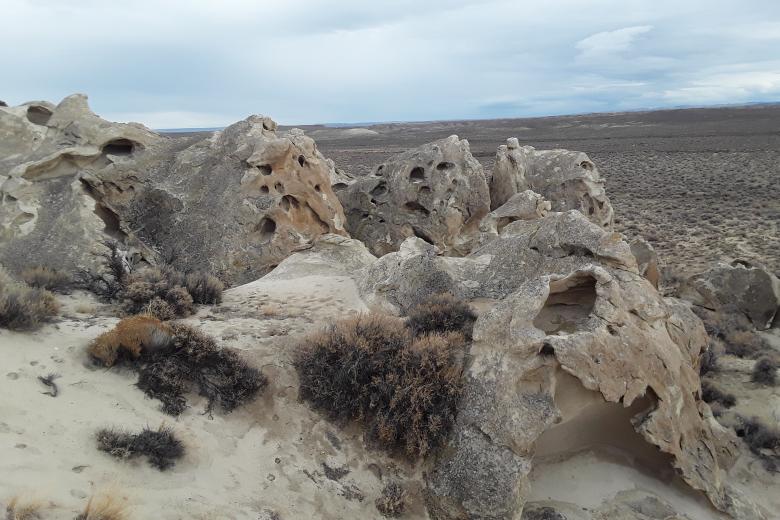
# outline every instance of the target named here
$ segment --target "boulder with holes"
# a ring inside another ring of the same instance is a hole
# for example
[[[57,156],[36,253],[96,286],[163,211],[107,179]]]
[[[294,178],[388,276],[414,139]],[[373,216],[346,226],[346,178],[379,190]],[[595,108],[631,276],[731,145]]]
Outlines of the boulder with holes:
[[[359,179],[343,191],[338,192],[347,216],[347,228],[352,236],[366,243],[373,254],[380,256],[397,250],[406,238],[415,236],[437,247],[446,255],[460,255],[468,253],[471,244],[478,232],[479,221],[488,213],[488,190],[482,166],[470,153],[468,142],[453,135],[406,152],[376,167],[372,175]]]
[[[728,264],[724,263],[714,266],[706,271],[692,276],[683,282],[679,290],[680,297],[690,301],[696,305],[715,311],[728,308],[737,310],[746,316],[757,330],[764,330],[770,328],[772,324],[780,322],[780,280],[766,269],[746,261],[737,260]]]
[[[507,202],[516,194],[529,189],[540,194],[551,203],[551,210],[558,211],[579,210],[591,220],[602,227],[609,228],[613,225],[614,215],[613,209],[604,189],[604,181],[595,165],[585,153],[566,150],[537,150],[531,146],[520,146],[517,138],[510,138],[505,145],[499,146],[490,180],[490,191],[491,209],[494,210]]]
[[[528,490],[528,475],[535,461],[545,456],[555,457],[593,445],[605,444],[628,453],[635,461],[671,480],[676,473],[692,488],[704,492],[716,508],[742,518],[761,518],[760,512],[727,483],[726,474],[738,452],[735,436],[717,423],[701,397],[698,369],[708,339],[702,324],[685,302],[663,298],[640,272],[630,246],[622,238],[587,219],[577,210],[530,220],[518,220],[505,226],[500,235],[464,258],[439,257],[433,247],[414,237],[407,240],[398,252],[386,255],[363,270],[360,288],[366,301],[375,307],[402,313],[427,293],[446,292],[480,303],[483,309],[476,323],[464,393],[448,448],[439,453],[427,469],[426,501],[432,517],[442,520],[467,518],[518,519]]]
[[[69,272],[91,264],[94,252],[108,236],[123,243],[122,247],[151,263],[165,261],[182,270],[208,270],[233,283],[252,280],[271,269],[292,252],[309,245],[314,238],[326,233],[346,235],[344,213],[331,185],[340,178],[333,165],[319,153],[313,140],[297,130],[283,136],[276,135],[276,124],[268,117],[252,116],[213,135],[165,138],[137,124],[118,124],[105,121],[90,111],[84,95],[73,95],[56,106],[40,102],[0,110],[0,262],[21,270],[21,261],[54,266]],[[28,258],[31,250],[38,258]]]

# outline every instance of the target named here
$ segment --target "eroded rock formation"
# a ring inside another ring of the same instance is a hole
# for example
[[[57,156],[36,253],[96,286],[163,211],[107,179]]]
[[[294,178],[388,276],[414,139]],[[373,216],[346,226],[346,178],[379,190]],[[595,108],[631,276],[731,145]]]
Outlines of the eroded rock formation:
[[[341,178],[332,164],[317,151],[315,142],[298,131],[277,137],[275,123],[268,117],[252,116],[208,137],[173,138],[161,136],[137,124],[117,124],[102,120],[89,110],[85,96],[74,94],[58,105],[35,103],[0,111],[0,188],[2,195],[0,249],[0,261],[16,268],[20,262],[48,265],[71,270],[90,264],[91,254],[108,235],[150,262],[165,260],[184,270],[201,269],[212,271],[234,283],[256,279],[291,253],[325,232],[346,235],[344,212],[330,185]]]
[[[517,138],[509,138],[506,145],[499,146],[490,182],[491,209],[494,210],[504,204],[514,195],[529,189],[541,195],[550,202],[552,211],[579,210],[592,221],[601,226],[609,228],[613,223],[613,210],[604,188],[604,182],[594,164],[585,153],[566,150],[538,150],[530,146],[520,146]]]
[[[488,190],[482,166],[470,153],[468,142],[455,135],[408,151],[387,162],[376,167],[372,175],[360,179],[343,191],[338,192],[347,216],[347,229],[352,236],[364,242],[374,254],[379,256],[397,250],[404,239],[414,236],[436,246],[446,254],[462,255],[469,252],[471,242],[477,234],[480,221],[489,211]]]
[[[736,261],[729,264],[722,264],[688,278],[679,289],[679,295],[697,305],[716,311],[727,307],[742,313],[750,319],[757,330],[769,329],[776,317],[780,306],[780,280],[774,275],[762,268],[743,261]]]
[[[563,378],[573,376],[582,386],[581,393],[594,392],[602,402],[631,409],[625,418],[649,445],[666,455],[690,487],[703,491],[717,508],[742,518],[761,518],[723,478],[737,452],[736,438],[717,423],[701,398],[697,364],[708,340],[700,320],[680,301],[662,298],[640,273],[629,245],[618,236],[589,221],[578,210],[507,224],[501,235],[464,258],[439,257],[431,246],[415,238],[408,239],[397,253],[386,255],[365,270],[361,288],[368,302],[391,311],[403,311],[427,293],[449,291],[469,299],[489,298],[497,302],[475,323],[472,363],[466,375],[466,391],[450,443],[428,471],[427,501],[432,517],[439,519],[482,518],[515,519],[522,509],[537,440],[559,423],[577,418],[559,400]],[[602,430],[604,440],[611,434]]]

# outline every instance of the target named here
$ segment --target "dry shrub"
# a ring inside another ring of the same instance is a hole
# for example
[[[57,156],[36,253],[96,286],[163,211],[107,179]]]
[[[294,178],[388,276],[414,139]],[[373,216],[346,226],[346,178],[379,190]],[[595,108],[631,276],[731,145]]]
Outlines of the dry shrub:
[[[423,457],[444,441],[454,421],[456,406],[461,394],[466,341],[461,333],[434,334],[415,338],[398,318],[369,314],[345,320],[308,337],[296,350],[294,360],[300,383],[300,397],[336,421],[358,420],[363,424],[367,441],[391,453],[403,451],[412,459]]]
[[[6,507],[6,520],[42,520],[41,510],[43,509],[43,504],[40,500],[28,499],[23,499],[18,496],[11,498],[11,499]]]
[[[708,349],[703,352],[701,356],[701,360],[699,372],[701,377],[707,374],[718,372],[719,368],[718,361],[718,356],[712,346],[711,344]]]
[[[121,320],[114,329],[99,336],[89,345],[89,353],[93,360],[105,366],[112,366],[123,360],[139,373],[138,386],[147,396],[161,401],[163,412],[175,416],[181,414],[186,407],[186,393],[194,389],[208,399],[207,412],[211,412],[217,406],[228,413],[251,399],[267,386],[267,379],[260,371],[248,365],[234,350],[220,348],[214,339],[192,327],[178,323],[166,324],[153,317],[141,315]]]
[[[184,455],[184,445],[175,435],[172,429],[168,427],[162,426],[156,430],[145,427],[140,433],[134,434],[119,430],[111,429],[103,429],[97,432],[97,442],[99,450],[108,453],[114,457],[126,460],[145,455],[150,465],[162,471],[173,466],[178,459]]]
[[[72,281],[68,275],[58,270],[42,266],[25,269],[21,274],[22,279],[29,285],[33,287],[50,290],[56,292],[66,292],[71,288]]]
[[[390,518],[395,518],[399,517],[404,513],[406,505],[406,492],[399,483],[393,481],[388,483],[383,489],[381,496],[375,500],[375,505],[378,511],[384,516]]]
[[[149,353],[164,349],[171,341],[173,334],[170,327],[152,316],[140,315],[123,319],[111,330],[102,334],[89,344],[88,353],[93,360],[107,367],[111,367],[119,361],[134,361],[140,358],[143,352]]]
[[[470,339],[476,316],[467,303],[448,293],[442,293],[428,297],[410,310],[408,314],[407,325],[415,336],[432,333],[461,332],[465,337]]]
[[[126,309],[129,313],[138,313],[144,311],[152,301],[160,300],[168,304],[171,311],[177,316],[182,317],[189,316],[194,310],[193,299],[184,287],[185,279],[183,274],[169,267],[151,268],[136,272],[128,276],[126,285],[118,295],[124,302]]]
[[[763,353],[767,352],[768,347],[763,339],[759,335],[754,332],[745,330],[740,330],[726,333],[725,338],[726,353],[732,355],[742,358],[755,359]]]
[[[739,417],[739,422],[735,428],[737,435],[743,439],[753,453],[762,460],[767,470],[771,472],[780,472],[780,431],[775,427],[768,426],[755,417],[748,419],[743,417]]]
[[[224,285],[217,277],[201,272],[195,272],[187,275],[186,280],[186,287],[194,302],[198,304],[217,304],[221,302],[222,298],[222,293],[224,289]]]
[[[717,403],[726,408],[732,408],[736,403],[736,397],[732,394],[724,392],[718,385],[707,379],[701,381],[702,395],[702,400],[708,403]]]
[[[126,520],[128,517],[126,510],[126,506],[118,501],[113,495],[102,495],[96,500],[94,496],[90,498],[83,512],[77,516],[74,520]]]
[[[103,242],[105,250],[94,255],[99,258],[102,265],[101,269],[96,272],[84,269],[77,273],[77,282],[80,287],[89,291],[108,301],[114,301],[126,285],[129,268],[124,255],[116,241],[108,240]]]
[[[174,336],[171,348],[151,356],[140,370],[138,386],[148,394],[163,401],[163,411],[172,415],[178,415],[184,408],[184,394],[193,387],[197,389],[198,393],[208,399],[207,412],[211,412],[216,405],[227,413],[252,399],[267,386],[268,380],[260,371],[244,362],[235,350],[220,348],[213,338],[190,326],[174,323],[172,327]]]
[[[36,328],[44,321],[56,315],[59,311],[59,305],[53,295],[45,289],[30,287],[24,283],[13,280],[5,270],[0,267],[0,327],[16,330],[30,330]]]
[[[775,359],[768,357],[764,357],[755,362],[752,374],[752,381],[761,384],[769,386],[776,386],[776,372],[778,368],[778,363]]]

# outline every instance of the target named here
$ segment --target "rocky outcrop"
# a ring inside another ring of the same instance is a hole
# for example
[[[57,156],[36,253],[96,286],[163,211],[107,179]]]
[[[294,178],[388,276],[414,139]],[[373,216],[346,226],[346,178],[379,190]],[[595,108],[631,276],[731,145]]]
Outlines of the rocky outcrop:
[[[297,131],[279,137],[272,119],[254,115],[211,136],[172,138],[160,136],[138,124],[115,124],[100,119],[89,110],[85,96],[74,95],[57,105],[35,103],[0,111],[0,192],[3,196],[1,210],[0,261],[14,266],[21,262],[43,264],[71,270],[90,264],[91,254],[107,236],[114,238],[148,262],[166,261],[183,270],[201,269],[211,271],[232,282],[251,281],[269,270],[294,251],[326,232],[346,235],[344,212],[330,185],[340,178],[333,165],[318,152],[314,141]]]
[[[537,444],[563,424],[577,424],[589,408],[567,405],[566,392],[614,410],[616,421],[630,424],[657,459],[673,465],[691,487],[703,491],[717,508],[747,518],[761,517],[723,479],[737,452],[736,439],[715,421],[707,405],[701,401],[698,368],[700,355],[708,342],[702,323],[682,301],[662,298],[640,273],[629,245],[618,236],[589,221],[577,210],[509,224],[499,236],[464,258],[439,257],[433,247],[416,238],[408,239],[397,253],[386,255],[364,270],[360,288],[367,302],[390,311],[403,312],[428,293],[447,291],[472,300],[487,298],[496,302],[476,320],[465,391],[448,447],[428,469],[426,498],[431,516],[438,519],[484,518],[509,520],[520,515]],[[598,437],[605,440],[616,436],[603,424]]]
[[[657,290],[659,286],[660,276],[658,265],[658,257],[653,246],[642,237],[638,237],[630,242],[631,251],[636,259],[640,274],[649,280]]]
[[[494,210],[504,204],[517,193],[530,189],[549,200],[553,211],[579,210],[593,222],[603,227],[611,228],[614,219],[613,210],[604,188],[604,182],[594,164],[585,153],[565,150],[538,150],[530,146],[520,146],[517,138],[509,138],[506,145],[499,146],[490,181],[490,191],[491,209]]]
[[[469,252],[471,242],[477,234],[480,221],[488,212],[488,190],[482,166],[470,153],[468,142],[454,135],[406,152],[377,167],[371,175],[360,179],[346,189],[338,193],[347,215],[347,229],[352,236],[366,243],[373,254],[380,256],[397,250],[406,238],[416,236],[437,247],[446,254],[461,255]]]
[[[726,308],[743,313],[759,331],[768,329],[776,318],[780,305],[780,280],[765,269],[743,261],[736,261],[729,264],[722,264],[688,278],[679,288],[680,297],[690,301],[696,305],[715,311]]]

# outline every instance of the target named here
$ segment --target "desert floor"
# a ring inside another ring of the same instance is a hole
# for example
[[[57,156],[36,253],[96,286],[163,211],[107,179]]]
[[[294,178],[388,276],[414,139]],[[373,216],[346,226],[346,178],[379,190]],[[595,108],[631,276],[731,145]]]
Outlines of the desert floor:
[[[777,273],[780,269],[780,105],[741,108],[697,109],[501,120],[388,124],[349,128],[303,127],[317,142],[321,151],[341,168],[355,175],[364,175],[396,153],[453,134],[469,140],[472,153],[488,170],[492,168],[497,147],[509,137],[517,137],[522,144],[542,149],[562,148],[583,151],[589,154],[607,181],[607,192],[615,208],[617,229],[629,236],[641,234],[657,248],[662,265],[672,272],[687,274],[715,261],[742,258],[763,263]]]

